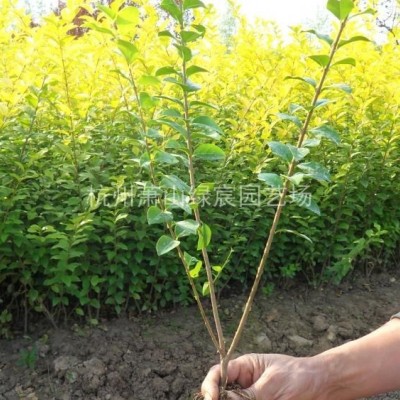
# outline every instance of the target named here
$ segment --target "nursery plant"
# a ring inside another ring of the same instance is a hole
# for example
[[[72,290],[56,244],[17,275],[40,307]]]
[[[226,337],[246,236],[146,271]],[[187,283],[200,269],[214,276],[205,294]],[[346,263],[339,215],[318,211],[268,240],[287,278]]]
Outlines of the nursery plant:
[[[380,268],[398,261],[400,227],[397,200],[399,188],[399,138],[398,79],[398,46],[353,43],[367,40],[357,33],[357,22],[342,32],[353,18],[351,1],[329,1],[337,35],[294,29],[291,43],[285,44],[271,23],[248,25],[241,17],[220,35],[212,10],[199,1],[134,1],[113,0],[108,7],[95,7],[92,2],[69,0],[60,13],[34,21],[12,0],[1,0],[0,71],[2,85],[0,103],[0,335],[11,335],[11,323],[22,321],[26,332],[36,313],[43,313],[55,326],[72,316],[95,325],[105,313],[141,312],[178,304],[190,304],[192,292],[225,370],[243,330],[258,285],[268,292],[273,282],[302,273],[313,285],[325,280],[338,282],[355,267]],[[240,328],[232,343],[228,343],[218,313],[218,292],[235,282],[246,287],[265,248]],[[257,207],[211,207],[206,201],[217,196],[224,183],[234,186],[253,184],[261,187],[262,201]],[[271,229],[267,245],[263,242]]]
[[[130,2],[109,2],[111,18],[89,1],[67,0],[58,13],[32,17],[22,1],[0,0],[0,81],[0,336],[10,336],[18,323],[27,334],[40,313],[55,327],[72,317],[94,325],[104,316],[155,311],[165,307],[190,304],[193,299],[180,258],[175,256],[179,247],[159,258],[154,245],[162,235],[170,236],[163,223],[148,224],[145,209],[148,200],[153,212],[162,208],[157,198],[161,195],[173,216],[172,227],[186,219],[195,221],[189,189],[182,198],[165,176],[177,176],[190,187],[186,143],[175,128],[183,122],[171,114],[180,109],[183,98],[182,88],[164,78],[180,79],[179,75],[163,75],[162,67],[182,71],[180,54],[167,33],[157,37],[157,31],[179,32],[178,22],[159,6],[160,1],[137,0],[134,7],[123,10]],[[305,55],[323,53],[329,44],[313,33],[302,33],[300,27],[293,28],[287,42],[273,22],[258,20],[250,24],[232,6],[232,15],[218,21],[213,7],[187,9],[185,23],[207,26],[206,36],[187,43],[194,57],[187,63],[209,70],[188,77],[202,88],[189,94],[191,118],[203,117],[192,125],[194,149],[209,142],[224,150],[225,157],[215,161],[192,157],[202,220],[212,231],[212,240],[207,247],[218,297],[227,288],[237,287],[246,292],[253,278],[272,222],[276,195],[282,190],[257,180],[257,173],[285,174],[286,164],[273,154],[266,143],[279,141],[294,145],[297,126],[277,113],[297,116],[304,123],[305,112],[293,104],[310,104],[315,88],[303,80],[284,77],[318,77],[319,65]],[[353,272],[371,274],[398,265],[400,229],[397,199],[400,190],[398,76],[399,48],[389,38],[388,43],[352,43],[340,48],[341,58],[357,57],[356,66],[336,65],[329,75],[323,95],[332,102],[315,109],[311,129],[326,123],[341,134],[340,144],[324,139],[307,156],[307,162],[321,162],[331,173],[332,183],[304,180],[290,195],[298,193],[306,183],[324,217],[300,208],[288,197],[259,288],[267,294],[275,284],[291,285],[293,279],[306,279],[313,287],[326,282],[338,282]],[[190,269],[201,302],[208,304],[209,290],[197,234],[179,237],[180,249],[191,257]],[[262,190],[259,204],[239,207],[237,190],[233,205],[207,205],[226,190],[255,185]],[[362,19],[362,31],[374,32],[375,18]],[[144,116],[140,119],[137,97],[130,80],[131,70]],[[360,30],[355,22],[345,31],[348,38]],[[149,161],[153,164],[157,186],[150,179]],[[129,64],[121,50],[134,52]],[[147,152],[142,119],[148,129]],[[204,124],[206,115],[217,127]]]
[[[341,49],[352,42],[369,40],[363,36],[344,37],[345,29],[351,20],[372,10],[354,13],[355,5],[352,0],[329,0],[326,7],[336,19],[337,31],[333,37],[310,29],[303,34],[313,35],[321,41],[321,53],[308,56],[309,61],[318,64],[320,73],[316,78],[305,76],[289,76],[285,79],[297,80],[312,88],[313,96],[308,105],[291,104],[288,110],[277,115],[278,123],[294,125],[298,138],[292,143],[269,140],[267,154],[279,160],[281,173],[263,169],[258,175],[258,179],[271,189],[280,194],[264,249],[250,293],[231,343],[226,343],[220,316],[216,291],[216,282],[224,270],[224,265],[213,265],[209,252],[212,235],[210,223],[203,218],[203,197],[214,189],[215,182],[199,182],[197,170],[223,164],[226,156],[219,142],[223,140],[224,132],[211,116],[216,105],[198,101],[196,93],[202,89],[196,80],[199,75],[209,72],[196,62],[196,43],[206,35],[206,27],[198,23],[198,9],[204,8],[205,4],[199,0],[163,0],[159,6],[167,16],[166,29],[159,32],[159,36],[166,39],[166,46],[178,56],[173,63],[157,68],[154,75],[144,78],[150,85],[157,86],[161,79],[170,86],[167,93],[155,94],[140,90],[140,78],[135,74],[141,61],[140,51],[128,37],[131,33],[128,27],[139,22],[139,10],[133,7],[118,8],[118,4],[110,7],[98,6],[112,23],[109,29],[91,23],[91,28],[111,34],[121,54],[126,60],[126,69],[117,71],[132,87],[138,110],[134,117],[140,125],[140,134],[143,153],[138,161],[149,179],[141,182],[146,193],[153,196],[147,212],[148,224],[164,224],[165,230],[156,243],[156,249],[159,257],[175,250],[181,261],[202,317],[211,339],[220,357],[221,369],[221,399],[226,397],[228,364],[238,345],[263,275],[284,206],[289,201],[320,216],[320,210],[310,193],[305,193],[300,189],[305,182],[312,180],[325,183],[330,181],[330,175],[326,166],[314,161],[307,161],[309,154],[325,140],[338,144],[341,136],[327,121],[320,121],[316,125],[314,116],[322,109],[330,105],[329,95],[334,89],[349,93],[351,89],[345,82],[327,83],[327,77],[331,69],[344,65],[355,66],[355,58],[340,56]],[[207,279],[202,288],[202,295],[209,295],[212,311],[211,320],[201,301],[196,279],[204,269]]]

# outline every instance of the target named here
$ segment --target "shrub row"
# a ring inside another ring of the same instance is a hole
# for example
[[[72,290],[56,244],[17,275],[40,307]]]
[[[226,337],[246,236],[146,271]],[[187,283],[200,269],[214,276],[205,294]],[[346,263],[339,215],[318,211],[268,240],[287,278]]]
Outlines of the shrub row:
[[[77,39],[69,33],[78,9],[73,2],[58,16],[49,16],[39,27],[31,28],[28,17],[3,0],[4,12],[0,17],[0,72],[2,88],[0,103],[0,298],[0,327],[18,310],[43,312],[54,321],[74,313],[95,320],[104,308],[119,313],[130,307],[143,310],[191,302],[191,295],[182,268],[174,257],[157,257],[154,247],[162,229],[147,226],[145,207],[155,196],[143,187],[148,175],[141,147],[135,94],[127,84],[123,62],[108,36],[92,29]],[[321,209],[321,218],[291,204],[287,205],[267,270],[264,290],[270,290],[271,284],[302,276],[312,284],[328,281],[340,282],[356,265],[369,273],[375,268],[399,265],[400,211],[398,204],[400,189],[400,130],[398,97],[399,47],[358,42],[351,50],[358,63],[350,69],[338,67],[331,81],[344,83],[331,88],[332,92],[345,91],[319,113],[318,122],[327,121],[342,134],[339,146],[325,143],[312,156],[330,167],[332,184],[304,186],[304,196],[313,191]],[[225,271],[219,282],[220,289],[239,281],[244,286],[255,271],[271,221],[276,194],[257,182],[257,172],[278,169],[270,157],[266,142],[275,139],[290,141],[295,129],[276,119],[276,114],[308,102],[313,94],[304,82],[284,79],[288,76],[312,76],[316,70],[304,55],[319,51],[319,45],[297,29],[289,45],[277,34],[274,25],[265,23],[250,26],[243,20],[237,20],[236,33],[228,39],[217,28],[212,10],[208,10],[205,19],[208,30],[207,37],[198,47],[197,63],[211,71],[203,76],[197,100],[215,103],[214,118],[225,131],[221,144],[229,155],[222,166],[198,165],[202,182],[215,182],[215,191],[204,201],[203,212],[213,229],[213,261],[220,264],[231,254]],[[135,43],[140,52],[141,63],[135,72],[140,92],[169,96],[169,88],[155,74],[156,69],[176,62],[164,39],[156,34],[167,23],[147,1],[139,4],[142,15],[140,26],[135,28]],[[164,153],[155,160],[161,170],[167,166],[181,173],[181,166]],[[174,136],[166,131],[167,136],[172,147]]]

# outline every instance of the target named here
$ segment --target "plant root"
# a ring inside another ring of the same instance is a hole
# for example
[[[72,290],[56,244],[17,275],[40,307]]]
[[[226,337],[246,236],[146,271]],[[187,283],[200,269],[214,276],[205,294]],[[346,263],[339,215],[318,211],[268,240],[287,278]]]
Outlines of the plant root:
[[[220,387],[220,391],[219,400],[229,400],[229,393],[233,393],[243,400],[255,400],[255,398],[254,397],[250,397],[248,394],[244,393],[240,385],[234,384],[232,385],[228,385],[227,389],[221,388]],[[193,400],[204,400],[204,397],[200,392],[193,397]]]

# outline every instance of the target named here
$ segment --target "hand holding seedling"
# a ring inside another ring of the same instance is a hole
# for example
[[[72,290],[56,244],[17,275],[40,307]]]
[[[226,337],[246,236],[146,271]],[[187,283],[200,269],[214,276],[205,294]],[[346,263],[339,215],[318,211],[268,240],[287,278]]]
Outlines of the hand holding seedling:
[[[317,362],[312,358],[297,358],[283,355],[249,354],[238,358],[230,362],[228,368],[228,383],[237,382],[241,387],[246,389],[240,391],[240,394],[235,394],[234,391],[229,394],[229,398],[234,400],[238,399],[294,399],[299,400],[318,399],[319,389],[318,382],[320,375]],[[219,384],[221,373],[219,364],[210,370],[202,385],[202,392],[206,400],[219,400]]]
[[[400,357],[400,313],[397,317],[369,335],[329,350],[314,357],[300,358],[273,354],[269,355],[259,354],[253,354],[242,356],[230,362],[228,368],[228,383],[236,382],[245,389],[238,394],[230,392],[228,399],[237,400],[241,399],[262,400],[352,400],[400,389],[399,373]],[[220,368],[218,364],[210,370],[202,385],[202,393],[206,400],[218,400],[219,396]]]

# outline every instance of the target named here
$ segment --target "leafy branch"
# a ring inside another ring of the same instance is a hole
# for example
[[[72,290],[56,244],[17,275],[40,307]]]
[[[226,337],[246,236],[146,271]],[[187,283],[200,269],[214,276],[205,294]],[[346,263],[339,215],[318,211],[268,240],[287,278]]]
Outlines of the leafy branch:
[[[199,113],[196,106],[207,107],[211,105],[192,100],[195,93],[200,90],[200,86],[192,81],[192,76],[208,71],[192,63],[194,53],[189,45],[204,37],[206,28],[193,22],[195,9],[206,7],[200,0],[163,0],[159,6],[173,19],[173,26],[159,33],[160,37],[168,38],[180,57],[180,67],[165,66],[157,70],[154,79],[165,76],[164,81],[172,86],[172,91],[179,93],[179,97],[167,96],[153,96],[139,91],[132,67],[139,51],[134,44],[113,34],[121,53],[125,58],[128,69],[128,77],[119,71],[131,84],[138,108],[138,119],[145,151],[144,161],[149,172],[151,183],[158,193],[157,205],[149,207],[147,215],[149,224],[164,224],[168,233],[160,237],[156,245],[158,255],[165,255],[176,248],[183,265],[204,322],[220,357],[222,390],[226,389],[228,364],[239,343],[266,266],[283,209],[288,197],[295,203],[319,215],[319,207],[312,198],[305,199],[296,193],[290,194],[292,188],[296,189],[305,178],[320,181],[330,181],[329,170],[318,162],[304,162],[312,147],[317,147],[323,138],[338,144],[340,140],[338,133],[327,124],[312,128],[312,120],[317,109],[327,106],[331,101],[320,97],[325,89],[336,88],[348,92],[350,88],[345,84],[326,86],[327,77],[332,67],[340,65],[355,65],[356,61],[352,58],[335,59],[337,52],[343,47],[356,41],[369,41],[363,36],[356,36],[342,40],[343,33],[350,19],[363,13],[351,15],[354,5],[353,0],[328,0],[327,9],[339,20],[339,28],[335,38],[313,31],[307,31],[329,46],[329,53],[312,55],[308,58],[316,63],[323,69],[318,81],[308,77],[291,76],[286,79],[298,80],[313,88],[314,94],[309,106],[292,108],[289,113],[277,114],[280,119],[294,124],[299,128],[296,146],[276,141],[269,142],[270,151],[287,164],[287,173],[280,174],[261,172],[258,178],[272,188],[280,191],[279,202],[276,208],[271,227],[249,296],[233,339],[227,351],[215,291],[216,278],[213,274],[216,270],[211,263],[208,250],[212,234],[211,228],[202,220],[199,195],[203,184],[197,185],[196,162],[217,162],[225,160],[225,152],[213,142],[221,138],[222,130],[209,116]],[[207,280],[202,293],[210,295],[215,333],[201,303],[195,281],[204,264]],[[126,19],[138,23],[138,13],[129,6],[117,12],[101,5],[103,11],[117,27],[126,25]],[[183,160],[189,179],[189,184],[177,176],[161,174],[161,182],[158,178],[157,164],[175,165],[179,159]],[[197,251],[201,252],[202,262],[182,250],[181,238],[191,235],[198,236]],[[168,134],[175,139],[183,156],[166,152],[160,139],[165,139],[157,130],[168,129]],[[195,218],[175,222],[173,210],[179,208],[189,215],[193,214]],[[154,113],[158,99],[167,104],[172,103],[172,107],[165,105],[160,112]],[[169,189],[181,195],[181,199],[171,198]],[[304,121],[295,113],[300,110],[305,111]],[[146,116],[145,109],[152,110],[151,117]]]
[[[128,76],[118,69],[117,72],[131,84],[138,109],[138,118],[141,129],[141,135],[147,156],[146,161],[149,172],[151,183],[155,188],[159,188],[154,158],[150,157],[152,150],[150,138],[158,137],[153,125],[167,124],[181,132],[183,127],[164,119],[155,120],[151,118],[147,118],[145,110],[154,106],[157,98],[149,96],[146,92],[140,92],[133,70],[133,66],[139,57],[139,50],[133,43],[118,37],[119,31],[126,29],[127,25],[134,26],[139,23],[139,10],[135,7],[128,6],[118,12],[108,7],[99,5],[99,7],[112,22],[112,28],[107,30],[93,23],[89,23],[88,26],[103,33],[111,34],[116,41],[119,49],[125,60],[128,71]],[[219,348],[223,342],[220,335],[216,338],[209,319],[206,314],[190,269],[192,263],[195,259],[183,251],[180,244],[179,236],[185,236],[189,233],[195,233],[201,224],[200,212],[195,208],[196,222],[188,220],[176,224],[174,230],[173,216],[162,196],[160,194],[157,199],[158,205],[149,207],[147,217],[149,224],[163,223],[170,235],[163,235],[158,241],[156,247],[158,255],[164,255],[175,248],[183,265],[196,302],[208,332],[215,346]],[[189,111],[189,103],[187,92],[184,92],[184,107],[187,135],[187,146],[189,151],[188,160],[191,173],[190,177],[192,190],[195,187],[195,182],[193,162],[192,145],[190,134]],[[188,76],[193,70],[188,70],[185,59],[183,59],[182,85],[188,85]],[[185,48],[185,35],[183,18],[181,24],[180,47]],[[184,188],[185,186],[181,180],[174,176],[168,176],[172,184]],[[210,290],[216,308],[217,306],[214,285],[211,285]],[[203,249],[205,263],[211,269],[206,249]],[[171,68],[159,69],[158,75],[168,72]],[[195,4],[188,4],[189,10]],[[176,103],[181,103],[177,98]]]

